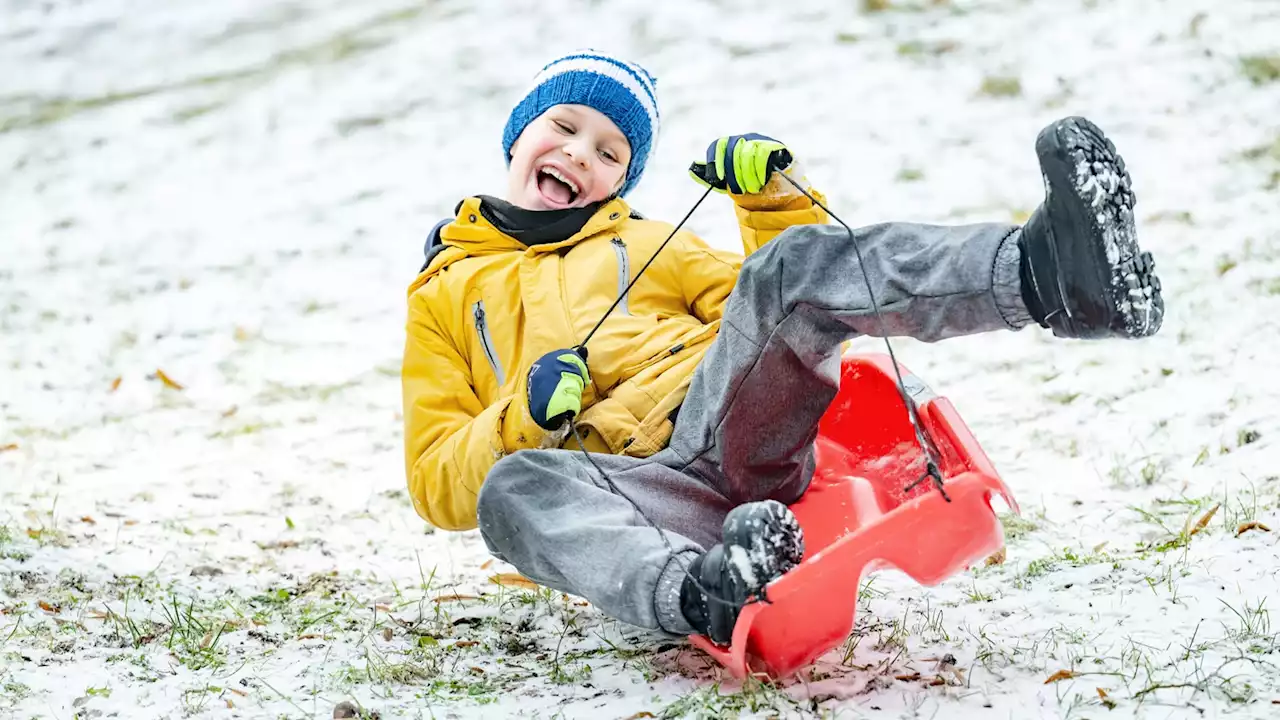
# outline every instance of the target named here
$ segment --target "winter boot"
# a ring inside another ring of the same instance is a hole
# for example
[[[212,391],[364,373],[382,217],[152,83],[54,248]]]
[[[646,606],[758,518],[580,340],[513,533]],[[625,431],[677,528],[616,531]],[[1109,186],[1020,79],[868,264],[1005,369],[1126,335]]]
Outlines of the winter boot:
[[[739,612],[750,598],[759,597],[768,583],[780,577],[800,562],[804,552],[803,533],[791,510],[777,501],[767,500],[743,504],[733,509],[724,519],[722,544],[716,545],[691,563],[681,589],[681,610],[694,629],[721,646],[729,644]]]
[[[1097,126],[1082,117],[1070,117],[1056,122],[1042,130],[1037,139],[1036,149],[1045,183],[1046,197],[1024,226],[1020,235],[1022,296],[1032,318],[1061,338],[1139,338],[1155,334],[1163,324],[1164,304],[1151,253],[1141,251],[1136,238],[1133,210],[1135,199],[1125,165],[1114,146]]]

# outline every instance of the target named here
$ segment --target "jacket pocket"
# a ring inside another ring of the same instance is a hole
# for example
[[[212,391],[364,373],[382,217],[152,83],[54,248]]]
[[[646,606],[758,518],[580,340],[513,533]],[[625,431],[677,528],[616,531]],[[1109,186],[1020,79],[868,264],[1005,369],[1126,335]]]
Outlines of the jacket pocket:
[[[617,311],[624,315],[630,315],[628,303],[628,286],[631,280],[629,257],[625,242],[620,237],[616,236],[610,241],[617,257],[617,289],[618,299]]]
[[[472,312],[474,324],[481,347],[488,363],[497,380],[499,388],[505,384],[505,374],[496,350],[486,316],[483,300],[479,300],[472,305]]]

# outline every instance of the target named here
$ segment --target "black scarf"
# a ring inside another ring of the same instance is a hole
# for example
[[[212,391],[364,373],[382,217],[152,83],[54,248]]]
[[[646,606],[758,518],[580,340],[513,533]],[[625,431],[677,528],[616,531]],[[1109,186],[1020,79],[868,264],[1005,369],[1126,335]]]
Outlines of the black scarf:
[[[529,210],[490,196],[480,195],[480,213],[500,231],[527,246],[560,242],[566,240],[581,230],[603,203],[592,203],[584,207],[559,210]]]

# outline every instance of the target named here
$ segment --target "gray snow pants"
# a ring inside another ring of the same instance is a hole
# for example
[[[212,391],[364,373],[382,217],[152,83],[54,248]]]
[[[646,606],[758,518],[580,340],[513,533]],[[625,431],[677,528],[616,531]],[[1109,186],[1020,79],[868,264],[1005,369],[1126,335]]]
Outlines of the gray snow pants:
[[[814,471],[813,443],[819,421],[837,392],[841,343],[858,336],[880,334],[854,250],[842,226],[791,227],[746,260],[725,307],[720,332],[695,372],[668,447],[647,459],[597,454],[592,456],[617,486],[666,534],[675,554],[625,499],[612,491],[579,450],[525,450],[507,456],[492,468],[478,496],[478,524],[489,551],[541,585],[584,597],[608,615],[634,625],[685,635],[693,631],[680,610],[679,595],[685,568],[701,552],[718,542],[725,514],[738,504],[770,498],[789,504],[804,494]],[[854,230],[888,334],[928,341],[1000,329],[1018,329],[1031,321],[1020,297],[1016,226],[993,224],[946,227],[893,222]]]

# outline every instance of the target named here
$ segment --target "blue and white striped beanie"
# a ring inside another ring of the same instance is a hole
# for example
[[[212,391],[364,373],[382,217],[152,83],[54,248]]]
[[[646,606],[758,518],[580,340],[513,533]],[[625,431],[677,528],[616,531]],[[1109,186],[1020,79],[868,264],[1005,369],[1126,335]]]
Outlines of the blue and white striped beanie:
[[[506,161],[510,163],[512,146],[528,124],[552,107],[561,104],[579,104],[594,108],[615,123],[629,141],[631,152],[631,160],[619,195],[625,195],[638,181],[650,156],[659,128],[660,120],[655,92],[656,79],[640,66],[602,53],[586,50],[561,57],[546,65],[535,77],[531,87],[512,111],[504,129],[503,146]]]

